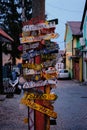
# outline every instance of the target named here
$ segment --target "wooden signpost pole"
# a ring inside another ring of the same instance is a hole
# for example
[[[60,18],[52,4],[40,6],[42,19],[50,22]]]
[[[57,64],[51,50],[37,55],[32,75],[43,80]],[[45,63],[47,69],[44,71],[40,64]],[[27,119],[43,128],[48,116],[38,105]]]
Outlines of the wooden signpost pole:
[[[48,48],[45,48],[48,46],[43,46],[44,45],[46,40],[49,40],[52,38],[55,38],[56,36],[54,33],[55,24],[52,25],[53,21],[51,24],[46,24],[49,23],[45,21],[45,0],[32,0],[32,19],[29,21],[24,23],[23,30],[23,37],[20,38],[20,41],[22,44],[29,43],[25,45],[25,51],[23,55],[23,58],[25,62],[22,64],[24,69],[24,75],[26,79],[27,82],[23,86],[28,89],[27,94],[21,101],[21,103],[25,104],[28,108],[28,122],[29,130],[50,130],[50,117],[55,118],[57,118],[57,113],[54,112],[53,109],[52,105],[50,104],[50,100],[56,100],[53,98],[49,96],[53,96],[50,93],[50,87],[51,81],[47,81],[51,78],[54,78],[55,76],[55,75],[52,70],[51,72],[53,73],[45,73],[45,68],[47,68],[42,61],[46,63],[47,59],[51,62],[52,56],[50,53],[56,49],[54,45],[53,46],[54,46],[54,50],[52,50],[53,47],[51,48],[49,47],[50,45],[50,41],[49,41],[49,45]],[[44,68],[44,72],[43,73],[42,68]],[[44,29],[44,25],[46,25],[45,27],[45,31]],[[36,46],[38,42],[39,46]],[[42,45],[43,48],[41,48],[41,44]],[[52,64],[50,62],[50,67],[51,65]],[[48,55],[46,54],[50,54],[50,56]],[[47,63],[45,64],[49,66]],[[28,90],[32,90],[31,92]],[[53,81],[52,82],[54,85]],[[30,111],[33,110],[32,112]],[[49,31],[49,35],[48,33]],[[45,83],[44,81],[45,79]],[[32,96],[32,100],[31,98]],[[31,46],[32,45],[34,46]],[[58,51],[58,48],[57,49]],[[39,82],[41,83],[38,83]]]
[[[47,117],[46,120],[46,130],[50,130],[50,117],[46,116]],[[48,95],[50,92],[50,85],[47,85],[46,88],[46,90],[45,90]]]
[[[35,112],[35,130],[45,130],[44,126],[45,128],[45,115],[43,113],[36,111]],[[41,57],[40,56],[36,56],[35,58],[35,62],[36,64],[40,64],[41,62]],[[37,103],[43,106],[43,101],[39,100],[35,100],[35,103]],[[44,92],[44,86],[41,86],[39,89]]]
[[[45,20],[45,0],[32,0],[32,8],[33,6],[32,10],[32,14],[33,18],[37,18],[37,21],[44,20]],[[46,130],[44,129],[45,125],[45,115],[44,114],[37,111],[35,111],[35,130]],[[35,57],[35,62],[36,64],[40,64],[41,63],[41,59],[40,55]],[[43,105],[43,101],[35,100],[36,103]],[[44,87],[42,86],[41,88],[40,86],[40,90],[44,92]]]

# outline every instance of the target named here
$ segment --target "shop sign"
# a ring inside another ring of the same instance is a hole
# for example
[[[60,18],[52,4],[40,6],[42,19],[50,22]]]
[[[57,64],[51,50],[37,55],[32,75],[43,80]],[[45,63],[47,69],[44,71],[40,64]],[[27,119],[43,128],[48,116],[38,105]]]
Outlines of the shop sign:
[[[49,109],[42,106],[38,104],[33,102],[33,101],[22,99],[21,98],[21,103],[26,105],[27,106],[40,112],[49,116],[53,118],[57,118],[57,113],[52,110]]]
[[[24,95],[24,99],[29,100],[27,99],[35,100],[33,99],[46,100],[56,100],[57,99],[57,95],[53,94],[40,94],[36,93],[38,94],[31,93],[27,93]]]
[[[58,33],[50,33],[52,34],[48,34],[40,36],[34,37],[35,36],[23,37],[20,38],[20,42],[21,44],[24,43],[28,43],[40,41],[43,39],[46,40],[50,40],[52,38],[53,39],[58,37]]]

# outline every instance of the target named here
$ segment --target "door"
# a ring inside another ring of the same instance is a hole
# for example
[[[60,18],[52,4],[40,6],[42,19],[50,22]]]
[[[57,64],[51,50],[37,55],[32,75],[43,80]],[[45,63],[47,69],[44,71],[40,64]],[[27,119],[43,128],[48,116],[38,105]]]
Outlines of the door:
[[[79,80],[80,70],[79,63],[78,62],[74,62],[74,79]]]

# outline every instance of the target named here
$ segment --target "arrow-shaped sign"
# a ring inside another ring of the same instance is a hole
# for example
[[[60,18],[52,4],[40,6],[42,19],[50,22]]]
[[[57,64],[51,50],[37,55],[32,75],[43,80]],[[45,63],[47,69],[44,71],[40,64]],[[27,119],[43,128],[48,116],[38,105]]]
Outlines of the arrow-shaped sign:
[[[53,118],[57,118],[57,113],[49,109],[42,106],[38,104],[33,102],[33,101],[22,99],[21,98],[21,103],[26,105],[27,106],[40,112],[49,116]]]
[[[20,43],[28,43],[40,41],[43,39],[46,40],[50,40],[52,38],[53,39],[58,37],[60,35],[57,33],[51,33],[49,34],[35,37],[33,36],[25,37],[21,37],[20,39]]]
[[[35,100],[33,99],[46,100],[56,100],[57,99],[57,95],[53,94],[40,94],[36,93],[38,94],[31,93],[27,93],[24,95],[24,99],[29,100],[27,99]]]

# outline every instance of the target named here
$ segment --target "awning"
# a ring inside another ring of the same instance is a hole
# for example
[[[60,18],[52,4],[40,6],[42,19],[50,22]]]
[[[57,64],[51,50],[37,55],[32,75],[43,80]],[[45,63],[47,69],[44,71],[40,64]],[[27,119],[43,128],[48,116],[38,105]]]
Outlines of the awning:
[[[0,35],[13,42],[14,40],[4,31],[0,28]]]

